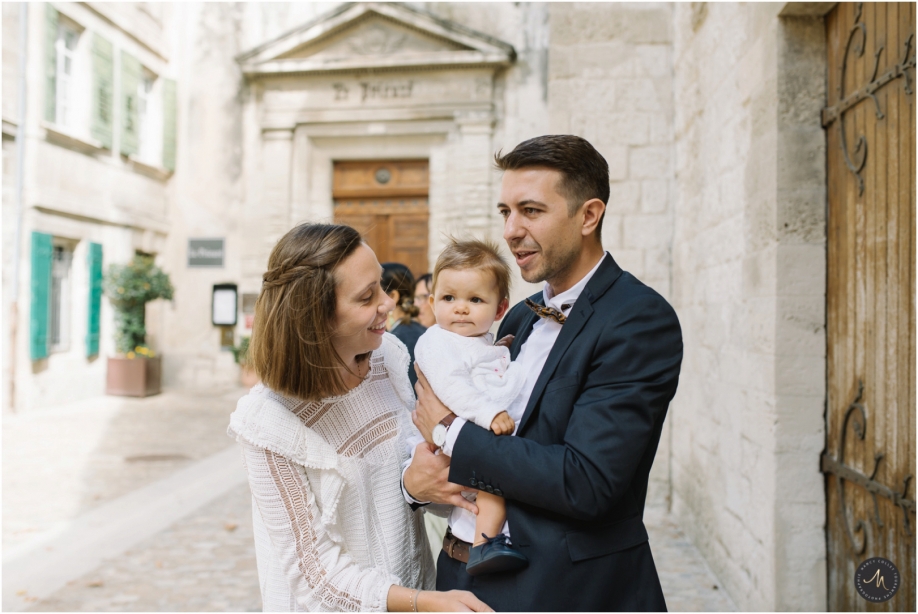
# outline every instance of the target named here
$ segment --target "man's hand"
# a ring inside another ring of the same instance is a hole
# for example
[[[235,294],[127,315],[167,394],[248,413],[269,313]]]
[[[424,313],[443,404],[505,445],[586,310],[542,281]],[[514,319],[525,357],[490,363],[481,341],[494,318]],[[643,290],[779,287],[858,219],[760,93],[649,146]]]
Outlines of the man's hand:
[[[490,426],[490,430],[499,436],[512,434],[515,428],[515,423],[506,411],[504,411],[496,415]]]
[[[502,346],[507,348],[511,348],[510,347],[515,337],[514,335],[510,334],[506,335],[494,344],[496,346]]]
[[[414,366],[418,379],[415,388],[418,400],[415,409],[412,413],[412,420],[426,441],[432,442],[432,432],[435,426],[445,417],[451,413],[449,409],[436,396],[416,362]]]
[[[418,501],[427,501],[461,507],[477,515],[478,511],[477,506],[463,497],[460,492],[475,490],[448,482],[450,458],[443,454],[436,454],[437,447],[428,443],[419,443],[415,450],[415,454],[410,465],[404,475],[404,486],[410,496]]]

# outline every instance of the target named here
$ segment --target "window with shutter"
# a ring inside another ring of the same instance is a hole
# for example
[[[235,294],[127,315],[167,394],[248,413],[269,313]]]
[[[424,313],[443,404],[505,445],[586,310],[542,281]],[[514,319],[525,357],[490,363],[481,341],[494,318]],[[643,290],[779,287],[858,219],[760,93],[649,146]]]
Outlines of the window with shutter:
[[[153,93],[157,91],[157,76],[146,68],[142,67],[141,83],[138,90],[140,131],[139,155],[141,160],[160,166],[162,161],[162,134],[163,130],[162,123],[161,100]]]
[[[32,360],[39,360],[48,357],[48,336],[52,262],[53,248],[51,235],[33,231],[32,236],[31,267],[30,341],[30,354]]]
[[[97,243],[90,243],[87,256],[89,288],[88,320],[86,342],[86,354],[88,358],[99,354],[99,343],[101,323],[101,301],[103,290],[103,285],[102,245]]]
[[[55,111],[56,116],[54,121],[60,126],[73,129],[74,117],[73,109],[75,101],[76,83],[75,79],[76,53],[79,36],[78,32],[68,24],[61,21],[58,25],[58,33],[56,43],[56,67],[55,90],[56,94]]]
[[[141,65],[139,61],[128,53],[121,51],[121,89],[122,111],[122,130],[120,142],[121,153],[128,155],[136,155],[139,150],[140,124],[140,110],[139,89],[141,85]]]
[[[50,3],[46,4],[45,25],[45,120],[51,122],[56,121],[56,89],[57,57],[56,48],[58,36],[58,13]]]
[[[103,146],[110,149],[112,145],[114,73],[113,62],[113,48],[111,43],[97,34],[94,34],[92,47],[93,89],[91,119],[91,133],[94,138],[101,142]]]
[[[174,80],[164,78],[163,83],[163,166],[171,171],[175,171],[176,153],[176,85]]]
[[[49,351],[54,352],[66,351],[70,349],[71,332],[72,292],[72,285],[71,268],[73,256],[73,242],[64,240],[54,240],[52,250],[51,286],[50,291],[50,316],[48,341]]]

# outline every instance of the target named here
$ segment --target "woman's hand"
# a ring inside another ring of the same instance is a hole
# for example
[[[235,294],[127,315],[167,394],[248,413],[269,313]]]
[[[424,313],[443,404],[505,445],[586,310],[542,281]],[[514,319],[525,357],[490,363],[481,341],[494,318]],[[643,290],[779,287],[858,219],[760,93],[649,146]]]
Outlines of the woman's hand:
[[[493,612],[492,608],[467,591],[452,590],[447,592],[435,591],[421,591],[417,598],[417,611],[422,612],[460,612],[464,611],[483,612]]]
[[[507,348],[511,348],[510,347],[515,337],[516,336],[508,334],[506,335],[494,344],[496,346],[502,346]]]

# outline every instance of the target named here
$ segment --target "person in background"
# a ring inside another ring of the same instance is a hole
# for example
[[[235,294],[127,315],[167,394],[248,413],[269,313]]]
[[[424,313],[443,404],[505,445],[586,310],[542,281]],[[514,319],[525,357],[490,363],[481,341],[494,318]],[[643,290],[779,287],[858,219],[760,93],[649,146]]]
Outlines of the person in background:
[[[418,321],[424,326],[428,328],[435,324],[436,320],[432,309],[429,303],[430,291],[432,280],[432,274],[428,273],[419,277],[416,282],[414,293],[414,303],[419,309]]]
[[[383,269],[381,283],[384,292],[395,302],[395,306],[389,314],[387,322],[387,330],[405,344],[410,356],[410,361],[408,373],[412,386],[417,382],[417,376],[413,367],[415,359],[414,352],[416,341],[426,330],[426,326],[422,325],[418,320],[419,309],[414,300],[415,281],[411,271],[403,264],[390,262],[382,264]]]

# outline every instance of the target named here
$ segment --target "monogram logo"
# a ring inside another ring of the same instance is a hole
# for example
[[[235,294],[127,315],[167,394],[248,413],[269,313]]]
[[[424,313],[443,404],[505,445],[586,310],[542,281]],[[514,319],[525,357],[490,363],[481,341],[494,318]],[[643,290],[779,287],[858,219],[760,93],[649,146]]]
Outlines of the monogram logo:
[[[876,557],[865,560],[858,566],[855,576],[856,591],[866,600],[876,603],[885,602],[892,598],[898,590],[900,583],[900,576],[897,568],[890,560],[880,557]]]

